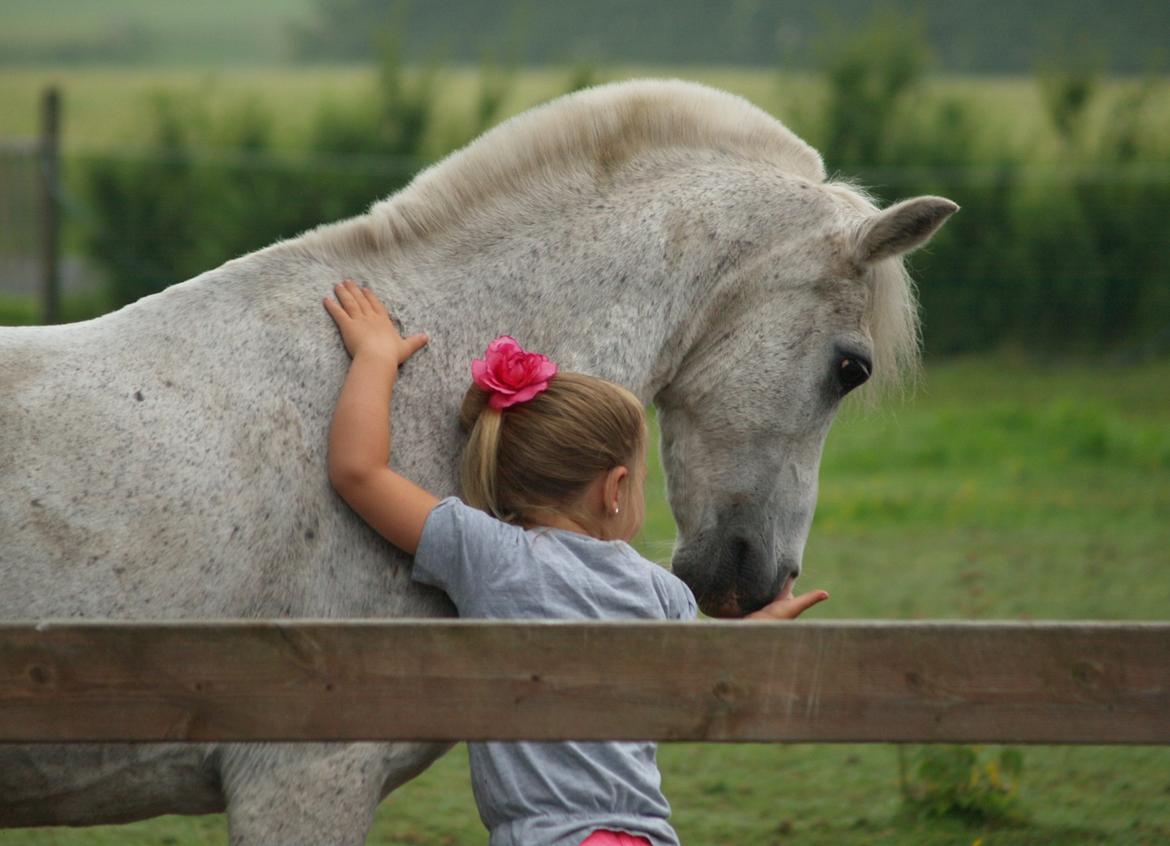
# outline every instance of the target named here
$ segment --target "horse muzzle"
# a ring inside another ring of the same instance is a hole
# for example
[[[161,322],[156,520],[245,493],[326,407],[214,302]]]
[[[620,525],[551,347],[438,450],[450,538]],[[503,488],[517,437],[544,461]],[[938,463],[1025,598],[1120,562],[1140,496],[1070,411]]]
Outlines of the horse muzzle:
[[[692,542],[682,541],[672,561],[672,570],[691,588],[703,613],[717,618],[738,618],[761,608],[776,599],[782,590],[788,589],[800,571],[799,556],[771,555],[771,544],[765,545],[760,535],[734,529],[703,533]]]

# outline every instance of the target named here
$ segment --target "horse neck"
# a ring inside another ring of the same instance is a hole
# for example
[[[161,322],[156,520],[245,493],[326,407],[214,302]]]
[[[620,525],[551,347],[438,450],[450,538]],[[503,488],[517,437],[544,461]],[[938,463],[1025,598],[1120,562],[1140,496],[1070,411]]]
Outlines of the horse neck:
[[[493,337],[509,333],[528,348],[546,353],[566,369],[596,374],[627,387],[648,403],[676,369],[693,335],[698,291],[691,284],[696,271],[669,249],[671,238],[665,235],[674,206],[663,203],[651,189],[644,192],[627,192],[611,199],[536,209],[521,205],[496,210],[476,223],[412,245],[395,257],[385,273],[398,281],[400,311],[411,316],[407,330],[422,329],[464,354],[479,354]]]

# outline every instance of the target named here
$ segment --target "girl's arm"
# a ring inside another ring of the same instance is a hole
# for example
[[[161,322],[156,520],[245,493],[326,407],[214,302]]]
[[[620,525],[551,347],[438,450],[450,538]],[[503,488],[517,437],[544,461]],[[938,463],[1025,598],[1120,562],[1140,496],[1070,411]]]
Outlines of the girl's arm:
[[[425,520],[439,499],[387,467],[391,451],[390,402],[399,366],[427,343],[427,335],[419,334],[402,339],[388,313],[372,291],[347,280],[335,287],[337,300],[326,297],[323,303],[338,327],[352,362],[333,416],[329,441],[329,479],[339,494],[369,524],[394,545],[412,555],[416,552]]]

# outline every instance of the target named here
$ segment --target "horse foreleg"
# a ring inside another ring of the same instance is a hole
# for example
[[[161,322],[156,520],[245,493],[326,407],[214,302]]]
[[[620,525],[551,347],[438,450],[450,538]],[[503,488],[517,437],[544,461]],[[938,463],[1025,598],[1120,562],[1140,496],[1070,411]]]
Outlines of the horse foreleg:
[[[386,776],[386,746],[377,744],[269,744],[232,747],[226,750],[222,769],[231,845],[237,846],[362,846],[369,831]]]

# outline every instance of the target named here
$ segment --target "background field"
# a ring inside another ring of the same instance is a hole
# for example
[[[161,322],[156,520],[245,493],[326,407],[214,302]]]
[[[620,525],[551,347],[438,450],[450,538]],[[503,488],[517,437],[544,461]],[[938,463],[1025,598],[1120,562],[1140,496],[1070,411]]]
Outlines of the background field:
[[[1106,619],[1121,620],[1165,619],[1170,599],[1170,407],[1170,365],[1049,367],[1006,359],[975,359],[933,364],[914,398],[868,410],[851,406],[835,424],[826,447],[819,507],[806,554],[803,586],[828,588],[833,597],[813,612],[820,618]],[[1022,821],[998,826],[910,818],[901,811],[898,750],[892,746],[664,744],[659,750],[665,788],[684,844],[841,846],[947,844],[998,846],[1158,845],[1170,840],[1170,748],[1027,747],[1018,794]],[[482,843],[485,838],[470,795],[465,750],[461,746],[381,806],[370,845]],[[223,817],[173,818],[90,831],[53,830],[0,832],[1,846],[44,844],[223,844]],[[637,545],[649,556],[666,561],[674,533],[656,461],[652,467],[647,526]],[[918,749],[902,752],[912,766]]]

